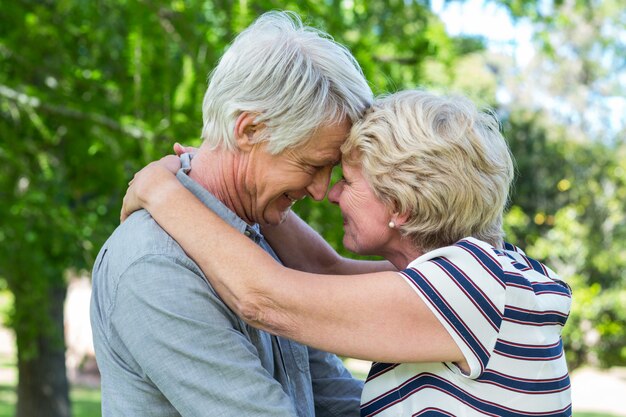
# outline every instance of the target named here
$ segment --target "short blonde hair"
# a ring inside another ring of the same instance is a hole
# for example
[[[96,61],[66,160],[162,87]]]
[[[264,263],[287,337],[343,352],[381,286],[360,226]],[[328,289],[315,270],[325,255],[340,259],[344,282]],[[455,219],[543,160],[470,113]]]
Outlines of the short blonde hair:
[[[421,91],[404,91],[379,99],[360,121],[354,124],[350,134],[342,149],[347,162],[361,163],[364,175],[371,185],[378,198],[395,211],[408,215],[408,221],[399,229],[417,248],[427,251],[452,244],[465,237],[471,236],[501,248],[503,240],[502,220],[514,171],[512,158],[508,147],[499,130],[499,123],[493,114],[479,111],[473,103],[462,97],[444,97]]]
[[[275,11],[263,14],[249,27],[237,36],[212,73],[203,102],[203,140],[211,149],[221,146],[231,150],[235,148],[234,128],[237,117],[244,111],[257,115],[255,122],[266,125],[261,139],[268,141],[268,150],[275,154],[287,148],[298,146],[308,140],[321,125],[339,123],[347,119],[352,123],[361,117],[372,101],[373,95],[358,63],[347,49],[320,30],[304,25],[296,13]]]

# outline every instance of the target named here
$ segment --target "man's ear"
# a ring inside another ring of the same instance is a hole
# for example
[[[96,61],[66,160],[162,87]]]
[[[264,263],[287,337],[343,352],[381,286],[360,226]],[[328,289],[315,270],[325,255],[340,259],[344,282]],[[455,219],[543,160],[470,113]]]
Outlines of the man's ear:
[[[242,112],[235,121],[234,135],[238,148],[243,151],[249,151],[259,140],[260,133],[264,126],[255,122],[255,120],[258,115],[253,113],[246,112]]]

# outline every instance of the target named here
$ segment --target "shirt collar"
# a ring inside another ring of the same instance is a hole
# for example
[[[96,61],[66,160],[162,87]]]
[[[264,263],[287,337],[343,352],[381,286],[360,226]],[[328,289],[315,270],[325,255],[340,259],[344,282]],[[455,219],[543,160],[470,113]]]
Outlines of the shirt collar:
[[[257,243],[263,238],[260,232],[259,224],[249,225],[239,217],[212,194],[191,178],[185,173],[183,167],[175,174],[179,181],[201,201],[204,205],[210,209],[225,221],[237,230],[249,237]]]

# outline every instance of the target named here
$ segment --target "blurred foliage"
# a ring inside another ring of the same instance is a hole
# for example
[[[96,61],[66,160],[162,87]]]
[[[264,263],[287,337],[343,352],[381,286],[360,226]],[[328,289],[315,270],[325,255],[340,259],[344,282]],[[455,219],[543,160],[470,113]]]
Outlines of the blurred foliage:
[[[516,68],[506,86],[507,92],[513,96],[517,104],[527,108],[548,109],[556,124],[568,126],[569,135],[583,141],[588,139],[610,142],[623,139],[626,134],[626,80],[623,75],[626,64],[626,8],[622,0],[493,0],[497,3],[507,6],[512,16],[522,23],[530,23],[533,27],[535,45],[539,52],[533,56],[527,64]]]
[[[505,219],[507,238],[518,243],[531,256],[543,260],[572,285],[574,301],[570,318],[564,332],[564,340],[570,366],[575,367],[587,362],[603,366],[626,365],[626,311],[620,307],[626,300],[626,212],[623,202],[626,196],[626,143],[605,144],[597,141],[578,142],[567,138],[566,130],[551,124],[542,114],[519,110],[510,113],[504,125],[514,155],[517,161],[518,177],[511,201],[511,207]]]
[[[624,202],[626,195],[626,152],[622,130],[602,117],[608,99],[625,91],[617,69],[624,66],[624,10],[619,1],[562,0],[558,1],[491,0],[508,8],[513,16],[533,22],[541,52],[528,68],[516,68],[516,63],[488,55],[483,38],[449,36],[440,20],[430,12],[428,0],[233,1],[153,0],[132,1],[20,0],[0,7],[0,223],[0,288],[9,288],[15,299],[9,322],[16,332],[20,357],[27,359],[38,356],[37,340],[58,340],[63,328],[50,320],[51,304],[63,302],[52,294],[65,287],[68,271],[90,269],[98,249],[116,226],[125,184],[142,165],[170,151],[174,141],[198,146],[201,127],[201,103],[209,72],[234,36],[265,11],[279,8],[297,11],[307,23],[328,31],[355,54],[376,94],[420,86],[448,92],[464,92],[482,105],[498,108],[503,116],[503,126],[517,160],[518,178],[506,220],[508,238],[558,271],[574,287],[575,303],[565,335],[571,365],[593,360],[602,365],[626,364],[625,338],[626,314],[620,306],[625,301],[626,229]],[[330,205],[304,201],[295,209],[341,251],[342,235],[340,213]],[[496,96],[504,88],[512,99],[498,104]]]

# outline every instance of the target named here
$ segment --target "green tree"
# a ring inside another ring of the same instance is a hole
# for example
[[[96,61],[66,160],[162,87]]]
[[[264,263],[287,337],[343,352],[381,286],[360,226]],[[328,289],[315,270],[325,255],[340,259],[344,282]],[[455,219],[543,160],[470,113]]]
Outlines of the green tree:
[[[558,0],[539,2],[530,0],[495,0],[508,8],[515,18],[533,22],[537,52],[527,66],[513,68],[503,60],[490,61],[501,86],[511,98],[501,105],[506,118],[505,129],[518,163],[518,177],[507,222],[509,234],[517,239],[528,252],[552,265],[573,286],[574,304],[564,335],[569,362],[572,367],[588,362],[601,366],[626,365],[626,315],[620,305],[626,298],[626,255],[624,194],[624,158],[626,147],[624,140],[626,103],[626,80],[621,71],[626,63],[626,12],[621,1]]]
[[[569,364],[574,367],[590,362],[596,365],[609,366],[626,364],[626,315],[620,305],[626,298],[626,278],[623,273],[626,268],[626,210],[621,202],[626,195],[625,164],[626,146],[622,143],[606,143],[599,141],[580,142],[569,138],[566,129],[551,122],[542,114],[526,111],[513,111],[505,124],[513,152],[518,162],[518,180],[506,220],[507,235],[520,243],[530,255],[544,260],[569,282],[573,289],[573,307],[564,335]]]
[[[626,131],[626,122],[623,116],[626,111],[626,82],[622,71],[626,63],[626,8],[621,0],[493,0],[507,7],[514,19],[530,21],[534,29],[534,38],[538,51],[529,64],[522,68],[517,68],[507,87],[517,105],[528,109],[542,109],[550,113],[555,122],[570,127],[569,136],[576,135],[579,140],[601,140],[610,142],[622,140]]]

